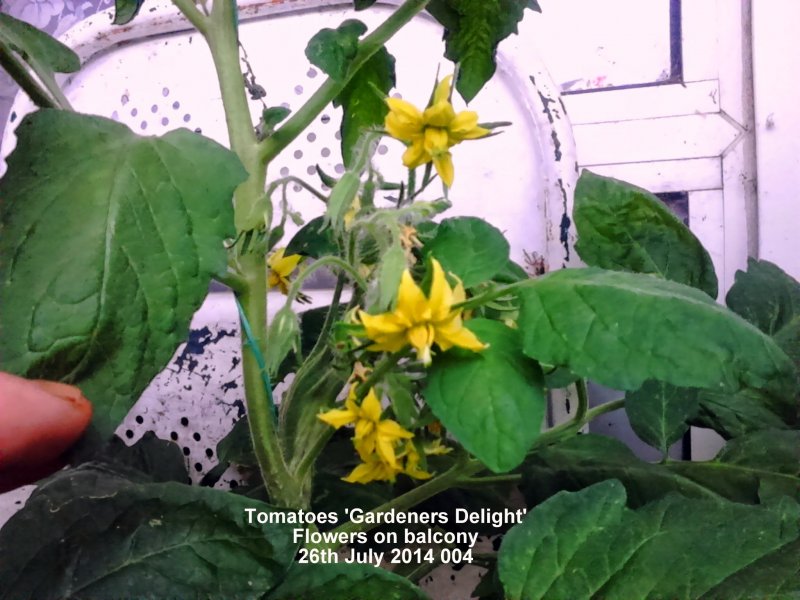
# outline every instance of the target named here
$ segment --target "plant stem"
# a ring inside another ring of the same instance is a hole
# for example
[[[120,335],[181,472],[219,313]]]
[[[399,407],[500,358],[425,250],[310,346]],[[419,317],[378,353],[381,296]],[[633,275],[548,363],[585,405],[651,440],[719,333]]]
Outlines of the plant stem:
[[[364,290],[367,286],[366,281],[361,277],[357,270],[348,263],[337,256],[329,255],[321,258],[316,261],[297,276],[288,292],[286,301],[288,305],[293,302],[301,290],[303,281],[318,269],[328,265],[336,266],[347,272],[356,284]]]
[[[476,485],[491,485],[501,483],[515,483],[521,480],[521,475],[512,473],[510,474],[493,476],[475,477],[464,477],[459,480],[459,485],[465,485],[469,486]]]
[[[362,41],[345,78],[337,81],[329,77],[303,106],[269,137],[260,144],[260,158],[267,163],[276,156],[310,125],[331,101],[338,96],[358,70],[398,31],[426,6],[430,0],[406,0],[392,15]]]
[[[584,418],[584,424],[588,423],[603,414],[624,408],[625,404],[625,398],[607,402],[587,411]]]
[[[247,344],[243,344],[242,353],[242,365],[249,426],[255,454],[257,458],[262,476],[271,499],[277,505],[291,507],[300,505],[301,495],[299,487],[289,474],[276,432],[274,416],[270,410],[269,393],[265,386],[255,353]],[[256,277],[247,280],[246,290],[240,294],[242,309],[246,315],[254,335],[260,337],[255,341],[263,348],[263,337],[266,327],[265,299],[267,294],[265,277]],[[250,254],[242,257],[242,266],[245,271],[253,272],[251,265],[260,266],[263,271],[263,256]]]
[[[248,179],[240,185],[235,194],[235,217],[237,229],[248,228],[248,220],[258,201],[264,194],[266,175],[265,163],[259,159],[258,145],[245,90],[245,83],[241,70],[239,52],[238,31],[236,27],[237,11],[235,0],[215,0],[209,18],[203,17],[208,24],[205,33],[215,67],[219,83],[231,148],[238,156],[249,175]],[[267,216],[264,220],[267,237],[271,226],[271,210],[268,210]],[[183,12],[191,20],[189,13]]]
[[[21,61],[19,61],[9,47],[0,40],[0,65],[30,98],[36,105],[41,108],[68,109],[68,106],[61,106],[57,99],[53,98],[48,92],[30,73]]]
[[[234,200],[236,224],[238,230],[264,193],[266,170],[258,155],[258,148],[240,67],[236,7],[235,0],[215,0],[209,17],[203,16],[189,0],[176,0],[176,4],[203,34],[209,46],[218,77],[231,148],[236,153],[248,174],[248,179],[236,189]],[[270,408],[268,394],[256,355],[243,337],[242,365],[250,432],[261,473],[272,502],[280,506],[291,507],[301,506],[303,502],[301,487],[289,474]],[[244,315],[250,324],[255,345],[264,353],[267,315],[267,279],[266,258],[263,250],[257,247],[252,252],[242,253],[237,258],[237,271],[241,279],[239,298]],[[265,238],[269,236],[271,211],[265,223]]]
[[[195,0],[172,0],[174,4],[194,27],[204,36],[206,36],[208,29],[208,18],[202,13],[200,11],[194,1]]]
[[[461,478],[470,476],[486,467],[478,460],[467,460],[457,464],[441,475],[432,479],[409,491],[373,509],[368,513],[377,514],[392,510],[399,511],[405,511],[426,500],[456,485]],[[362,531],[366,532],[380,525],[377,519],[372,523],[366,523],[364,518],[361,523],[346,522],[332,530],[335,535],[341,532],[350,533]]]

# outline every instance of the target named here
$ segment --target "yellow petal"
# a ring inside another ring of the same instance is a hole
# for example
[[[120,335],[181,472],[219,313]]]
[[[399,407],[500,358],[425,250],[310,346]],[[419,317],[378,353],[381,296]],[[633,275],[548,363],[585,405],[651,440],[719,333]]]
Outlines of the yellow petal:
[[[417,135],[421,135],[423,128],[423,120],[422,113],[415,107],[411,104],[403,100],[392,98],[387,98],[386,102],[390,109],[385,119],[384,126],[388,134],[404,142],[409,142]]]
[[[414,434],[403,428],[400,424],[393,420],[389,419],[383,419],[378,425],[378,436],[388,438],[393,440],[404,439],[409,439],[413,438]]]
[[[398,119],[408,123],[418,122],[421,128],[422,120],[422,113],[412,104],[404,100],[397,98],[386,98],[386,102],[390,110],[389,114],[393,115]]]
[[[275,266],[282,260],[284,256],[285,248],[278,248],[268,257],[267,264],[271,269],[275,269]]]
[[[432,258],[432,280],[429,297],[429,304],[431,311],[431,319],[434,321],[440,321],[446,319],[450,312],[450,307],[452,303],[452,292],[440,263],[436,260]]]
[[[448,138],[446,130],[432,127],[430,127],[425,129],[424,146],[425,151],[432,156],[435,161],[437,156],[438,155],[448,152]]]
[[[476,112],[472,111],[462,111],[452,119],[448,127],[449,132],[451,139],[451,143],[457,143],[464,140],[479,138],[489,134],[490,130],[477,126],[478,116]]]
[[[422,291],[414,281],[408,269],[405,269],[402,275],[397,297],[397,307],[395,311],[396,318],[407,328],[415,324],[430,318],[430,312],[427,299]]]
[[[317,417],[322,421],[328,424],[336,429],[354,422],[357,417],[351,410],[333,409],[326,412],[318,414]]]
[[[373,428],[372,434],[361,437],[357,436],[353,438],[353,442],[354,446],[362,460],[367,461],[375,452],[377,440],[377,435]]]
[[[406,167],[412,169],[431,161],[431,155],[425,150],[423,137],[420,135],[415,137],[405,151],[402,157],[403,163]]]
[[[421,360],[423,364],[428,365],[431,363],[431,346],[433,346],[434,334],[433,325],[427,323],[420,325],[416,325],[407,331],[408,340],[417,352],[417,357]]]
[[[423,112],[423,121],[424,125],[437,128],[448,128],[453,120],[456,116],[453,107],[447,100],[443,100],[434,104]]]
[[[433,97],[432,104],[434,105],[440,102],[449,100],[453,75],[448,75],[436,86]]]
[[[365,484],[377,480],[381,480],[383,473],[379,465],[372,463],[362,463],[356,467],[350,474],[342,479],[344,481],[350,483],[358,483]]]
[[[371,315],[363,311],[359,311],[359,318],[366,331],[367,338],[374,339],[379,336],[391,335],[402,332],[405,328],[405,323],[398,319],[394,313],[384,313],[377,315]]]
[[[450,152],[446,152],[433,158],[434,167],[444,183],[448,188],[452,186],[454,179],[454,168]]]
[[[373,388],[369,392],[363,400],[361,406],[360,417],[376,423],[380,420],[382,410],[380,402]]]
[[[474,351],[480,351],[488,347],[481,342],[473,332],[463,326],[459,313],[456,313],[449,321],[442,323],[438,323],[435,328],[435,340],[438,346],[444,351],[454,346],[463,348]]]

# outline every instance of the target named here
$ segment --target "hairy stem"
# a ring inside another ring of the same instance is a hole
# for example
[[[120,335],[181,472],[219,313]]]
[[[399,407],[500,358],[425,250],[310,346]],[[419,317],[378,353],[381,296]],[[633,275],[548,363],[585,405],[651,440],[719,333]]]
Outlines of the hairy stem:
[[[57,98],[51,96],[47,89],[31,74],[22,62],[14,54],[6,44],[0,41],[0,65],[12,78],[37,106],[41,108],[70,109],[69,104],[62,106]]]
[[[327,79],[300,109],[289,118],[274,134],[263,141],[260,147],[260,156],[263,161],[268,162],[276,156],[310,125],[331,101],[338,96],[358,70],[396,33],[427,5],[430,0],[406,0],[386,21],[360,42],[358,51],[350,66],[346,77],[341,80]]]

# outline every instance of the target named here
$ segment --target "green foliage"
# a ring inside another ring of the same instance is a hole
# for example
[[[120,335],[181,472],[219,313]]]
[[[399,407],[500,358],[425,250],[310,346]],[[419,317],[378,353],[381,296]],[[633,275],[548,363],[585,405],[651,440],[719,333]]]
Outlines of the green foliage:
[[[766,428],[783,429],[789,428],[796,424],[796,405],[791,394],[770,394],[761,390],[744,389],[734,393],[719,392],[710,390],[701,390],[699,394],[699,413],[690,420],[690,424],[711,429],[728,439]]]
[[[429,600],[428,596],[406,579],[385,570],[362,564],[296,564],[292,568],[283,584],[267,596],[266,600],[318,600],[322,598],[329,600],[347,600],[373,598],[380,598],[384,600]]]
[[[575,248],[582,260],[589,265],[614,270],[656,274],[661,277],[700,289],[713,298],[717,297],[717,280],[710,256],[697,238],[655,195],[633,185],[584,170],[576,185],[573,215],[578,237]]]
[[[374,4],[377,0],[354,0],[354,6],[355,10],[363,10],[368,8]]]
[[[226,270],[225,238],[233,234],[231,193],[246,175],[235,155],[212,141],[182,129],[158,138],[139,138],[125,126],[106,119],[44,109],[24,119],[17,129],[18,145],[8,159],[9,171],[0,183],[0,222],[5,233],[0,240],[0,302],[4,311],[0,341],[0,368],[23,376],[75,382],[94,403],[95,423],[106,432],[113,430],[153,377],[164,367],[186,335],[191,316],[203,300],[211,277]]]
[[[145,0],[115,0],[115,12],[113,24],[118,25],[124,25],[133,20],[140,10]]]
[[[445,219],[440,223],[432,240],[425,244],[422,250],[423,256],[437,258],[446,273],[452,273],[459,278],[466,288],[482,283],[509,268],[509,244],[500,231],[482,219],[473,217],[456,217]]]
[[[726,296],[726,303],[729,308],[753,324],[766,334],[772,336],[778,345],[800,366],[800,284],[777,266],[767,261],[761,261],[750,258],[746,272],[737,271],[734,284]]]
[[[6,14],[0,13],[0,45],[6,46],[20,58],[36,70],[42,69],[46,72],[71,73],[76,72],[80,67],[79,57],[71,49],[49,35],[23,21],[14,18]]]
[[[626,486],[629,505],[638,507],[674,491],[691,498],[723,498],[740,503],[759,503],[776,494],[783,494],[800,499],[800,432],[766,430],[730,441],[714,460],[699,462],[669,462],[665,464],[652,464],[638,459],[627,446],[618,440],[594,434],[581,435],[553,446],[541,449],[527,459],[523,468],[523,492],[530,505],[538,504],[561,490],[576,491],[608,479],[618,479]]]
[[[325,218],[321,216],[312,219],[299,230],[290,241],[285,250],[285,255],[299,254],[313,258],[319,258],[326,255],[337,254],[338,249],[332,229],[325,224]]]
[[[278,311],[269,326],[268,331],[268,336],[271,342],[266,349],[266,367],[271,376],[275,376],[287,355],[299,345],[300,327],[299,319],[288,302]]]
[[[444,38],[446,45],[445,56],[459,66],[456,88],[466,102],[471,101],[494,74],[496,67],[496,54],[498,43],[513,33],[517,33],[517,25],[522,19],[525,8],[539,10],[538,4],[529,0],[431,0],[427,7],[428,12],[436,18],[445,28]]]
[[[705,294],[689,287],[653,277],[590,268],[561,270],[538,278],[520,292],[522,303],[518,322],[526,354],[545,364],[567,367],[575,373],[611,387],[628,390],[638,389],[649,378],[677,385],[736,391],[748,387],[781,393],[794,387],[795,369],[791,362],[772,340],[733,313],[719,306]]]
[[[780,495],[791,496],[800,502],[800,431],[772,430],[766,429],[729,441],[713,461],[697,462],[675,462],[668,465],[671,471],[694,481],[732,500],[743,502],[767,502]]]
[[[59,472],[38,488],[26,505],[0,531],[0,551],[5,559],[0,575],[0,598],[47,598],[152,597],[256,598],[281,581],[295,554],[290,525],[261,525],[247,522],[245,509],[273,512],[268,505],[224,492],[170,482],[153,484],[142,473],[90,463],[78,468]]]
[[[229,433],[217,444],[216,451],[216,456],[221,463],[232,463],[247,467],[256,467],[258,463],[253,449],[247,416],[237,420]]]
[[[325,28],[313,36],[306,47],[305,54],[309,61],[335,80],[340,81],[345,79],[352,61],[355,57],[358,49],[358,38],[367,31],[366,25],[356,19],[348,19],[335,29]]]
[[[388,109],[383,97],[395,86],[395,59],[385,48],[381,48],[360,68],[335,100],[333,104],[342,106],[343,114],[340,130],[343,162],[346,167],[352,166],[354,149],[360,137],[366,129],[382,126]]]
[[[665,457],[670,446],[681,438],[688,429],[688,420],[694,417],[699,409],[698,390],[690,388],[679,388],[659,381],[648,381],[637,391],[627,393],[625,397],[625,409],[633,430],[642,440],[661,451]]]
[[[559,444],[539,449],[525,461],[521,488],[529,505],[536,505],[562,490],[577,491],[594,484],[610,479],[618,479],[626,486],[630,506],[639,506],[662,497],[673,490],[687,497],[697,498],[718,497],[715,493],[691,479],[670,470],[662,465],[652,464],[638,459],[624,443],[613,438],[592,434],[585,434],[566,440]]]
[[[756,599],[793,600],[800,596],[800,539],[784,546],[780,550],[771,553],[742,569],[702,596],[700,600],[752,600]]]
[[[523,522],[506,534],[499,555],[500,576],[508,600],[601,597],[608,600],[639,598],[696,598],[708,592],[727,578],[772,554],[784,550],[797,539],[800,508],[797,503],[784,500],[768,508],[749,506],[722,501],[691,499],[672,495],[634,511],[627,508],[625,490],[618,481],[610,480],[576,493],[560,493],[529,513]]]
[[[378,289],[378,300],[375,308],[378,310],[388,310],[392,305],[395,299],[403,273],[407,267],[407,261],[405,253],[399,242],[395,242],[389,248],[381,257],[377,281]]]
[[[259,139],[263,139],[271,135],[274,131],[276,125],[288,117],[292,110],[287,107],[278,106],[263,108],[262,113],[257,129]]]
[[[438,357],[430,369],[423,395],[436,416],[461,444],[495,472],[509,471],[521,463],[533,442],[538,436],[545,410],[545,398],[541,370],[537,364],[522,355],[519,333],[498,322],[476,319],[466,324],[488,348],[478,353],[454,350]]]

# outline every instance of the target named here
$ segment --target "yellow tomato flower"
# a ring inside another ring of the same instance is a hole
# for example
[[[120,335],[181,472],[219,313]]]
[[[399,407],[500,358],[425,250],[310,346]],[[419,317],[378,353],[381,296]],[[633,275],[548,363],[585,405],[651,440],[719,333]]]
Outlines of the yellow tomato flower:
[[[319,419],[337,429],[346,425],[355,424],[354,445],[361,458],[366,462],[375,454],[392,469],[397,469],[398,465],[394,447],[399,440],[412,438],[413,434],[403,428],[396,422],[390,419],[381,419],[382,409],[378,397],[371,388],[359,407],[356,403],[355,385],[353,386],[346,400],[344,409],[334,409],[318,415]]]
[[[285,248],[279,248],[274,251],[267,261],[269,269],[268,284],[270,288],[277,287],[284,295],[288,294],[289,277],[302,259],[302,255],[294,255],[284,256]]]
[[[403,156],[403,164],[409,168],[414,168],[432,161],[437,172],[446,186],[451,187],[454,179],[454,170],[450,148],[464,140],[480,138],[489,134],[490,130],[478,126],[478,114],[473,111],[463,111],[457,114],[449,100],[452,75],[446,77],[437,85],[430,105],[422,112],[409,102],[395,98],[386,98],[390,110],[385,120],[385,129],[389,135],[407,144],[407,148]]]
[[[378,456],[374,455],[367,458],[364,462],[355,467],[351,473],[341,480],[350,483],[357,483],[366,484],[375,481],[395,481],[396,475],[402,471],[399,466],[393,467],[383,462]]]
[[[465,301],[464,288],[459,282],[454,289],[449,286],[439,261],[432,259],[433,274],[430,294],[427,298],[414,281],[408,269],[404,271],[397,296],[397,305],[394,311],[372,316],[360,310],[360,318],[368,338],[376,342],[367,348],[376,351],[396,352],[409,345],[414,348],[419,359],[427,366],[432,362],[431,347],[435,342],[443,352],[455,346],[475,351],[483,350],[486,346],[469,330],[464,327],[461,316],[462,309],[452,309],[453,305]]]
[[[432,477],[432,474],[419,468],[420,456],[413,442],[409,441],[406,445],[404,452],[405,456],[405,466],[402,471],[405,474],[416,479],[428,479]]]

